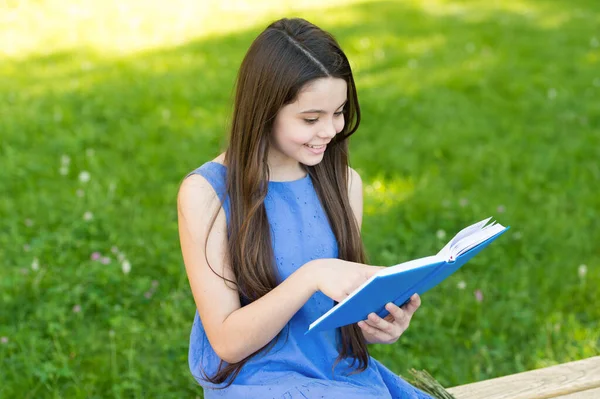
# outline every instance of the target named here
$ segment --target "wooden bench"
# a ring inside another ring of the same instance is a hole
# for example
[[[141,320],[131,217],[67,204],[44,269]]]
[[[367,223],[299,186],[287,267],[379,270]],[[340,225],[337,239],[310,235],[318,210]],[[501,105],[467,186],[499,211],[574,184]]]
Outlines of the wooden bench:
[[[446,389],[457,399],[548,399],[552,398],[569,399],[600,399],[600,356],[581,360],[506,376]]]

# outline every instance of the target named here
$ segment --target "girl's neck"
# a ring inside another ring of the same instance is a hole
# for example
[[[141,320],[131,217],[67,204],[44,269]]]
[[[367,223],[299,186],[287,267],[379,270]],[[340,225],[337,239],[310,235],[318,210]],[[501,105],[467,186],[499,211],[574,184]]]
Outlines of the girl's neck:
[[[292,181],[300,179],[306,176],[306,172],[302,165],[298,161],[283,154],[276,150],[270,149],[268,157],[268,162],[270,178],[271,181]]]

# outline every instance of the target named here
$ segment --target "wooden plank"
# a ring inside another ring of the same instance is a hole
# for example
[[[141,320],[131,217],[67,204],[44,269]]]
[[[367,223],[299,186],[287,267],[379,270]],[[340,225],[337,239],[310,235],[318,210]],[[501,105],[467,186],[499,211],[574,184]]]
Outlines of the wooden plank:
[[[582,360],[487,380],[465,385],[450,388],[446,389],[458,399],[547,399],[582,391],[600,388],[600,356]]]
[[[596,399],[600,398],[600,388],[594,388],[596,389],[592,389],[569,394],[564,396],[560,396],[552,399]]]

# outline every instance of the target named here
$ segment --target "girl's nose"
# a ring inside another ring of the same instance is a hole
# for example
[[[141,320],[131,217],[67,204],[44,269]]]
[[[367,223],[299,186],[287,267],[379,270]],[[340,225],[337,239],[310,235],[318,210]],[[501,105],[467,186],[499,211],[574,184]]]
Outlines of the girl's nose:
[[[324,138],[332,139],[337,133],[336,126],[335,128],[335,123],[332,121],[333,122],[322,129],[319,135]]]

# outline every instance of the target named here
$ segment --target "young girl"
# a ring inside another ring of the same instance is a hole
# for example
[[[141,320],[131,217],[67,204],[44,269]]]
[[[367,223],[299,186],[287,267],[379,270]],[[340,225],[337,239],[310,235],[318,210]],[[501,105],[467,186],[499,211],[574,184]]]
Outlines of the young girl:
[[[197,309],[190,337],[189,364],[193,376],[204,388],[204,398],[310,399],[315,398],[431,398],[406,382],[368,354],[367,343],[395,343],[408,325],[421,300],[416,294],[403,309],[388,303],[389,315],[383,320],[372,313],[367,320],[335,330],[304,336],[307,327],[383,267],[367,265],[360,233],[363,200],[361,178],[348,164],[348,138],[359,127],[360,113],[354,81],[348,60],[333,37],[304,19],[281,19],[268,26],[253,42],[239,70],[229,143],[225,152],[187,175],[178,193],[179,229],[183,258]]]

